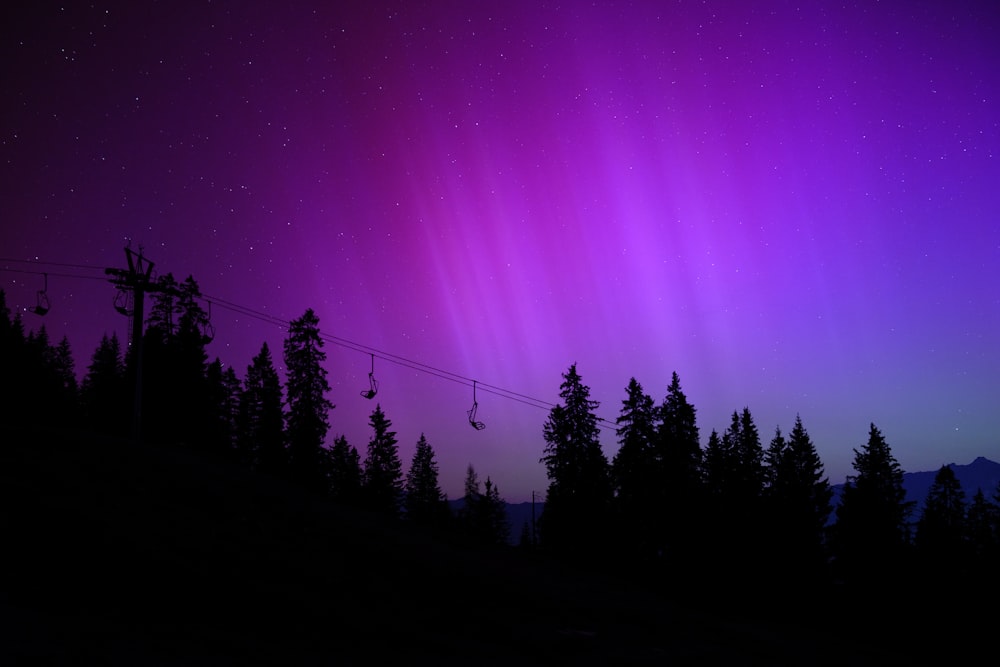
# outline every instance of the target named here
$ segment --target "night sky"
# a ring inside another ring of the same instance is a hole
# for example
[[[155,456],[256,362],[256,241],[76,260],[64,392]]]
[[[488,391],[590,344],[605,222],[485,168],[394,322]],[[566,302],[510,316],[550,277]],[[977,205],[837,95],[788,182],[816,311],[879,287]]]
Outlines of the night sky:
[[[21,3],[3,10],[0,142],[0,284],[12,309],[32,306],[48,272],[49,315],[24,314],[26,326],[69,338],[81,375],[104,332],[128,336],[103,268],[125,266],[125,247],[142,248],[158,275],[193,276],[210,299],[216,337],[207,351],[243,375],[265,340],[280,364],[284,323],[314,308],[324,332],[332,403],[330,439],[343,433],[364,457],[376,401],[393,423],[406,469],[422,432],[437,453],[443,490],[457,499],[469,463],[512,503],[546,491],[542,428],[565,371],[574,362],[605,420],[615,421],[633,375],[659,404],[675,370],[697,413],[703,444],[712,430],[725,431],[733,411],[750,408],[765,446],[779,425],[787,434],[800,414],[833,483],[842,482],[874,421],[907,472],[1000,455],[1000,15],[988,2],[837,2],[221,2]],[[373,354],[380,390],[374,401],[363,399]],[[484,431],[469,427],[474,379]],[[608,458],[617,450],[613,427],[601,431]]]

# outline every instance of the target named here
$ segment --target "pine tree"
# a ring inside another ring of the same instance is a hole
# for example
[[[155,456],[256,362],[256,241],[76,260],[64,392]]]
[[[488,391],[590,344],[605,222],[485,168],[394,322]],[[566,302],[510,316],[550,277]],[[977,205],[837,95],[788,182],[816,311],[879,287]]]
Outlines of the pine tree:
[[[448,508],[446,499],[440,488],[438,480],[438,465],[434,457],[433,449],[422,432],[417,443],[416,448],[405,482],[405,506],[407,519],[417,524],[428,525],[441,525],[447,517]]]
[[[93,430],[114,435],[126,435],[129,421],[122,419],[124,409],[129,405],[129,393],[125,384],[125,366],[119,340],[116,334],[109,336],[105,333],[91,358],[91,362],[81,384],[81,407],[84,424]]]
[[[973,496],[967,511],[966,522],[966,538],[969,554],[976,571],[981,573],[985,570],[992,570],[996,558],[1000,553],[1000,507],[987,499],[980,487]]]
[[[509,544],[510,526],[505,503],[500,496],[498,489],[488,476],[485,485],[485,491],[481,490],[477,474],[472,464],[467,467],[464,489],[463,504],[457,516],[460,533],[468,543],[482,547],[492,547]]]
[[[151,305],[143,336],[142,383],[142,429],[145,438],[164,442],[176,442],[203,447],[211,429],[211,409],[207,378],[207,360],[205,328],[209,317],[197,300],[201,297],[197,282],[190,276],[179,285],[170,273],[156,281],[156,289],[151,292]],[[134,378],[136,361],[130,353],[126,361],[131,367],[127,372]]]
[[[775,434],[764,453],[764,470],[765,490],[770,497],[778,497],[783,493],[781,482],[787,478],[787,468],[789,461],[787,454],[788,450],[788,443],[781,431],[780,427],[776,427]]]
[[[332,447],[329,451],[329,460],[328,464],[330,493],[331,497],[339,503],[350,506],[360,503],[363,473],[360,460],[360,456],[356,448],[349,445],[345,436],[341,435],[335,439]]]
[[[403,487],[402,465],[399,457],[396,433],[390,430],[392,423],[386,417],[379,404],[371,414],[369,422],[373,430],[373,435],[368,444],[367,456],[364,462],[363,485],[366,507],[375,511],[393,517],[399,517]]]
[[[729,488],[733,466],[733,455],[730,449],[730,441],[721,437],[716,429],[712,429],[702,457],[701,475],[704,481],[708,498],[714,507],[721,505],[725,489]]]
[[[724,587],[730,577],[730,552],[733,542],[730,526],[734,521],[729,512],[731,489],[735,466],[735,455],[732,449],[731,438],[723,438],[716,429],[712,429],[702,456],[701,475],[704,485],[701,531],[701,539],[691,545],[697,558],[691,565],[697,574],[696,581]],[[741,552],[745,550],[745,545],[739,545]]]
[[[484,543],[488,546],[501,546],[509,544],[510,534],[510,526],[506,511],[506,503],[501,497],[497,487],[488,476],[484,486],[484,492],[478,501],[478,514],[480,518],[479,524],[483,527],[482,538]]]
[[[29,366],[26,351],[26,338],[20,313],[12,314],[6,302],[5,292],[0,289],[0,368],[4,369],[0,377],[0,422],[10,425],[30,422],[31,416],[28,409],[34,397],[28,392]]]
[[[587,546],[596,547],[591,535],[604,535],[613,493],[611,480],[610,465],[600,445],[598,421],[595,411],[599,403],[590,399],[590,388],[584,385],[574,363],[564,375],[560,393],[563,402],[552,409],[542,431],[546,444],[541,462],[545,464],[549,481],[545,509],[539,523],[543,543],[557,549],[572,550],[579,557],[591,557],[597,555],[581,548]]]
[[[847,477],[837,509],[834,530],[836,557],[842,573],[862,586],[887,586],[899,583],[900,570],[906,560],[909,537],[908,518],[913,504],[905,500],[906,493],[903,484],[903,472],[881,432],[871,423],[868,442],[860,451],[856,449],[853,467],[857,474]],[[890,572],[896,572],[898,577],[891,579],[886,576]]]
[[[481,494],[480,484],[478,480],[478,475],[473,466],[470,462],[467,467],[465,479],[463,485],[464,494],[463,501],[466,506],[470,506],[477,501]]]
[[[681,568],[689,567],[693,559],[701,558],[696,547],[702,543],[705,520],[704,507],[705,502],[702,472],[702,453],[695,408],[688,400],[681,387],[678,374],[674,371],[664,399],[659,409],[659,426],[654,442],[659,480],[655,485],[659,491],[655,506],[659,519],[659,548],[663,555]]]
[[[14,405],[20,406],[19,411],[13,415],[17,421],[45,427],[58,426],[65,427],[77,425],[78,389],[71,349],[67,338],[63,337],[58,345],[52,345],[46,328],[43,324],[37,331],[29,332],[20,348],[21,357],[12,363],[11,378],[15,380]],[[17,393],[22,394],[23,398],[18,398]]]
[[[767,515],[771,523],[769,551],[773,554],[773,565],[780,568],[780,574],[800,581],[804,578],[813,580],[823,575],[826,561],[826,527],[831,511],[832,490],[815,447],[803,425],[801,418],[798,414],[787,442],[778,428],[766,454],[768,483],[765,491]]]
[[[480,517],[478,512],[481,502],[482,494],[477,472],[471,462],[467,467],[463,487],[462,505],[457,513],[457,520],[459,532],[466,540],[472,543],[477,543],[483,530],[479,523]]]
[[[23,369],[18,389],[24,396],[30,397],[23,405],[20,414],[15,415],[16,419],[35,426],[51,424],[48,403],[54,393],[54,380],[51,376],[49,360],[51,356],[51,347],[46,327],[43,323],[36,331],[29,331],[24,341],[22,358],[19,362]]]
[[[237,448],[242,459],[253,467],[271,474],[281,473],[285,469],[284,426],[283,402],[281,384],[268,346],[265,341],[247,369],[239,399],[239,412],[237,434]]]
[[[208,367],[206,374],[209,416],[208,429],[205,440],[207,446],[211,451],[230,456],[235,455],[239,416],[239,400],[241,389],[239,381],[232,366],[224,368],[218,356]]]
[[[634,551],[646,558],[651,558],[656,552],[658,544],[659,491],[662,484],[662,474],[654,447],[654,437],[656,430],[656,411],[653,399],[644,393],[641,384],[633,377],[629,382],[617,422],[617,432],[619,448],[612,461],[612,479],[614,487],[615,524],[623,542],[629,545],[629,551]]]
[[[183,313],[179,298],[180,292],[179,286],[172,273],[167,273],[156,280],[155,290],[151,292],[151,301],[145,325],[147,334],[161,339],[165,342],[171,340],[176,336],[180,320]]]
[[[147,441],[162,442],[176,440],[189,424],[192,414],[181,414],[179,392],[183,390],[183,381],[179,376],[180,365],[176,341],[177,328],[181,313],[177,298],[178,286],[172,274],[167,273],[156,280],[155,289],[149,293],[148,310],[142,335],[141,384],[140,388],[141,438]],[[139,360],[135,357],[140,345],[132,344],[128,349],[125,361],[128,386],[133,387],[134,379],[139,371]]]
[[[326,358],[319,329],[319,319],[311,309],[307,309],[303,316],[290,323],[288,336],[284,342],[284,359],[286,370],[286,390],[287,412],[286,431],[289,471],[293,479],[312,489],[319,489],[323,484],[322,460],[324,444],[329,426],[328,415],[333,406],[326,396],[330,389],[327,379],[327,372],[323,365]]]
[[[710,439],[705,455],[707,465],[705,478],[709,486],[706,521],[712,529],[705,539],[707,562],[714,562],[715,583],[728,587],[739,586],[744,587],[754,582],[765,559],[766,532],[762,517],[762,497],[764,484],[763,451],[756,426],[748,407],[741,412],[733,411],[730,425],[720,438]]]
[[[960,563],[963,559],[966,539],[966,504],[965,493],[951,466],[942,466],[937,472],[925,499],[921,515],[917,523],[915,538],[915,546],[924,565],[935,570],[942,567],[950,567]]]
[[[745,407],[741,413],[734,412],[730,428],[724,433],[723,438],[730,438],[729,450],[733,452],[735,468],[732,488],[736,502],[754,505],[762,495],[764,484],[763,451],[758,431],[749,409]]]
[[[79,412],[79,389],[71,347],[67,337],[63,336],[58,345],[51,349],[47,358],[53,393],[51,406],[53,422],[61,426],[78,426]]]
[[[204,449],[213,449],[219,446],[211,441],[215,434],[215,414],[216,410],[207,377],[208,357],[206,346],[210,341],[208,315],[197,300],[201,298],[200,288],[192,276],[188,276],[178,287],[178,303],[180,310],[180,318],[173,344],[176,349],[174,358],[177,366],[172,369],[174,378],[172,403],[182,416],[178,421],[180,428],[179,436],[182,441]]]

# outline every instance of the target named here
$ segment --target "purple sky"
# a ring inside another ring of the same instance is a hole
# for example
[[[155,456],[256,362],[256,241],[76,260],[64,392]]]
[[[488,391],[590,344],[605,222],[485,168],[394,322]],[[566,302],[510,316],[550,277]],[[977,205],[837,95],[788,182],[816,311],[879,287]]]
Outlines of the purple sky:
[[[557,402],[561,375],[574,361],[606,420],[617,418],[630,376],[660,403],[674,370],[697,413],[703,440],[727,427],[732,412],[749,406],[765,445],[778,425],[787,433],[800,413],[833,482],[842,482],[874,421],[906,471],[1000,455],[1000,17],[985,2],[866,2],[851,8],[825,2],[403,2],[395,3],[37,2],[3,10],[0,145],[0,283],[12,308],[31,306],[47,272],[52,311],[43,319],[26,312],[26,325],[69,337],[81,374],[103,333],[127,334],[102,268],[123,266],[128,239],[165,273],[195,277],[205,294],[284,321],[313,307],[327,336],[332,436],[342,433],[364,455],[373,403],[362,398],[374,349],[380,402],[398,434],[405,469],[422,432],[436,451],[444,491],[459,498],[468,463],[513,503],[546,490],[542,429],[548,410],[479,390],[480,432],[468,425],[472,379],[545,402]],[[264,340],[281,356],[282,328],[215,303],[211,312],[217,335],[208,351],[243,374]],[[602,436],[609,459],[618,450],[612,428]]]

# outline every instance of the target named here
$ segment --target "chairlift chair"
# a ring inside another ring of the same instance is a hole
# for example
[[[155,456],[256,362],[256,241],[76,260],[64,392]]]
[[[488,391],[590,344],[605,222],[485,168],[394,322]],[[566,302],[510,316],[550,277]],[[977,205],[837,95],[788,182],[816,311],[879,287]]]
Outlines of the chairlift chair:
[[[378,391],[378,382],[374,377],[374,353],[371,356],[371,370],[368,375],[370,385],[369,389],[360,392],[361,396],[367,399],[371,399],[375,397]]]
[[[199,328],[203,344],[207,345],[207,344],[211,343],[215,335],[215,329],[211,322],[211,300],[206,300],[208,307],[207,318],[199,322]]]
[[[133,313],[130,307],[130,297],[131,293],[123,288],[119,288],[115,296],[113,304],[116,311],[127,317],[131,317]]]
[[[50,309],[50,303],[47,294],[47,274],[44,274],[44,287],[36,293],[36,305],[28,308],[28,310],[40,316],[44,316]]]
[[[473,403],[471,409],[467,411],[469,422],[472,427],[476,430],[483,430],[486,426],[484,422],[476,420],[476,416],[478,405],[476,398],[476,382],[474,379],[473,384]]]

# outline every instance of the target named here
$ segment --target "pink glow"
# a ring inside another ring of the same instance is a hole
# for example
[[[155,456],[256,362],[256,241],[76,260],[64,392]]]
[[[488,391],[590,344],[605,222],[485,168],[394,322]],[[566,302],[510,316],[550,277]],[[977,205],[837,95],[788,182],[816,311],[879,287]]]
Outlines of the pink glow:
[[[655,3],[546,6],[517,2],[485,9],[472,2],[392,3],[365,9],[321,3],[266,8],[226,2],[211,5],[32,8],[4,28],[4,86],[1,257],[120,266],[126,237],[141,245],[160,271],[196,277],[204,292],[288,320],[313,307],[326,333],[543,400],[556,401],[561,375],[574,361],[606,418],[614,421],[632,375],[660,402],[674,370],[698,413],[703,440],[746,404],[765,438],[801,415],[834,483],[842,481],[874,421],[907,471],[1000,455],[995,417],[1000,373],[1000,228],[998,18],[968,5],[885,3],[860,9],[778,3]],[[494,480],[507,501],[522,501],[548,486],[541,466],[543,410],[487,394],[478,396],[484,432],[468,427],[469,387],[377,359],[381,404],[398,433],[406,466],[421,432],[437,451],[445,491],[458,497],[467,463]],[[49,334],[69,335],[81,373],[103,332],[126,328],[111,306],[113,289],[102,282],[51,277]],[[372,405],[357,395],[367,382],[368,355],[329,344],[333,429],[364,451]],[[217,307],[212,313],[218,335],[209,352],[243,372],[263,341],[280,351],[282,331]],[[9,304],[27,307],[37,289],[35,276],[3,272]],[[606,452],[615,452],[614,434],[606,430]]]

